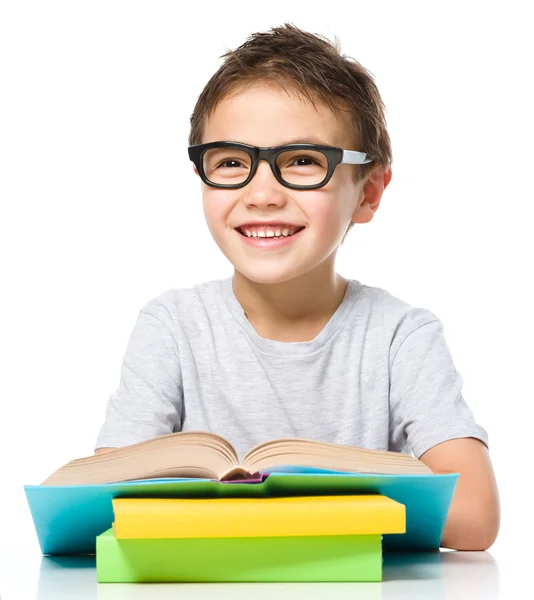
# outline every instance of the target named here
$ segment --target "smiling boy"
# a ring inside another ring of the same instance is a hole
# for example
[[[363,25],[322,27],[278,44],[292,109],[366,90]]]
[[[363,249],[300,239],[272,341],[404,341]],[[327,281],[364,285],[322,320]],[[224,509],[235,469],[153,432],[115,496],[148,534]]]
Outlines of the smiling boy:
[[[189,155],[201,180],[204,213],[210,233],[234,268],[233,276],[166,292],[147,303],[140,311],[125,354],[119,388],[111,395],[96,447],[96,453],[177,431],[210,430],[231,440],[241,457],[251,446],[275,437],[298,437],[362,447],[412,453],[437,473],[461,473],[441,541],[443,547],[480,551],[492,545],[498,533],[500,514],[498,492],[489,455],[487,432],[475,420],[461,393],[462,380],[451,359],[440,320],[428,309],[413,307],[384,290],[335,273],[336,253],[351,227],[371,221],[392,176],[392,157],[382,101],[371,74],[354,60],[343,56],[329,41],[288,24],[252,36],[236,50],[225,55],[225,62],[204,88],[192,113]]]

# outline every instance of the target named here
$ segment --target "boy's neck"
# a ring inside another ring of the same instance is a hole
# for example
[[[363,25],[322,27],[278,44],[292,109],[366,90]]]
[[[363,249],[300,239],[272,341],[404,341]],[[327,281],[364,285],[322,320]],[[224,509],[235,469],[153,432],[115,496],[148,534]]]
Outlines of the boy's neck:
[[[258,284],[248,279],[239,272],[234,271],[233,292],[244,310],[246,316],[261,338],[287,342],[310,341],[316,337],[328,322],[341,303],[347,289],[348,281],[334,272],[326,274],[315,270],[299,278],[278,284]]]

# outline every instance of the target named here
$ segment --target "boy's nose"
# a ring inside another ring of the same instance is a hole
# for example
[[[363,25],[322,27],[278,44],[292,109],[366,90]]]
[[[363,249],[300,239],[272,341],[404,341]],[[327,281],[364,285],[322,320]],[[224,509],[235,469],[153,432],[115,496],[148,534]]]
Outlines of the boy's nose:
[[[268,162],[264,160],[259,160],[256,172],[252,179],[242,190],[244,203],[248,205],[266,206],[271,204],[278,205],[284,204],[287,200],[286,194],[287,190],[283,185],[278,182],[274,175]]]

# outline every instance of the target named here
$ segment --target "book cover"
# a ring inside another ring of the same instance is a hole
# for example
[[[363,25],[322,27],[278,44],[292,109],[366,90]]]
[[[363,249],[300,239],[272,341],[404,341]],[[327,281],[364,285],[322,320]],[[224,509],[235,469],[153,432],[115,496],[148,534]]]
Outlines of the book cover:
[[[48,486],[28,485],[24,487],[42,554],[95,554],[96,536],[110,528],[113,521],[112,498],[127,497],[172,498],[271,497],[352,494],[381,494],[406,506],[406,532],[402,534],[385,534],[383,538],[383,550],[425,550],[438,548],[457,480],[458,474],[407,475],[363,474],[328,472],[303,467],[299,472],[273,472],[261,483],[222,483],[206,479],[153,479],[119,483],[82,486]]]
[[[162,538],[247,537],[255,537],[339,535],[363,535],[405,532],[405,506],[382,495],[304,496],[252,498],[215,498],[205,499],[171,498],[112,498],[114,517],[114,534],[117,539]]]
[[[382,581],[381,535],[343,536],[253,537],[237,538],[116,539],[111,528],[96,538],[96,564],[98,583],[155,582],[321,582],[346,581],[356,582]]]

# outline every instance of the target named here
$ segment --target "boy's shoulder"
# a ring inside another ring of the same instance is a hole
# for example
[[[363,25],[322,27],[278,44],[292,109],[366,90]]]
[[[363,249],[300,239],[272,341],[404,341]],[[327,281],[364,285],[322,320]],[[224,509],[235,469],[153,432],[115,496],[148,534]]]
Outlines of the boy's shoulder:
[[[429,309],[421,306],[413,305],[382,288],[373,286],[362,286],[363,296],[369,298],[367,304],[373,307],[373,311],[375,326],[381,329],[381,333],[389,348],[390,359],[394,358],[402,345],[413,333],[418,332],[417,338],[410,338],[418,344],[424,344],[428,349],[444,336],[443,325],[441,321],[435,313]]]
[[[367,305],[369,309],[379,314],[383,318],[385,323],[394,324],[392,323],[405,324],[409,327],[418,327],[439,320],[435,313],[427,308],[411,304],[385,289],[380,287],[361,284],[361,290],[362,304]]]
[[[174,320],[181,317],[189,318],[193,312],[193,314],[205,309],[206,304],[212,304],[216,306],[220,297],[222,283],[230,278],[224,279],[216,279],[177,288],[170,288],[153,297],[142,306],[141,312],[149,313],[156,317],[165,315]]]
[[[166,289],[161,293],[155,296],[147,302],[145,306],[157,305],[160,304],[170,306],[175,304],[180,301],[185,302],[191,302],[196,299],[198,300],[199,296],[203,296],[207,293],[213,294],[224,279],[216,279],[212,280],[193,284],[192,285]]]

